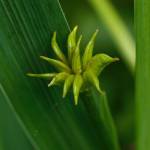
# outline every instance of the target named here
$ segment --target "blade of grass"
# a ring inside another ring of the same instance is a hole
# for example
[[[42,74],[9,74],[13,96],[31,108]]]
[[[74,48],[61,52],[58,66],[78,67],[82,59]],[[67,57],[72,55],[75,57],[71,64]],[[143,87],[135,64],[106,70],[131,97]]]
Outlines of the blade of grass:
[[[136,138],[137,138],[136,142],[137,150],[146,150],[150,149],[150,116],[149,118],[150,110],[150,83],[150,16],[149,12],[150,8],[150,1],[148,0],[137,0],[135,3],[135,7],[136,13],[135,11],[136,25],[136,37],[137,55],[136,74],[136,120],[137,131]]]
[[[117,12],[114,7],[111,3],[110,0],[88,0],[99,17],[103,22],[106,26],[112,37],[112,38],[118,47],[118,51],[126,63],[129,69],[132,73],[134,72],[135,64],[135,43],[132,37],[123,21]]]

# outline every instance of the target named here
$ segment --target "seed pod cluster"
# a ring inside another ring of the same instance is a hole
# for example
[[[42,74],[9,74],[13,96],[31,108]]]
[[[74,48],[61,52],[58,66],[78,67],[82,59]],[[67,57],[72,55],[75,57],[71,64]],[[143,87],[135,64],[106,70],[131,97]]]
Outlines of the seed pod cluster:
[[[73,89],[74,99],[75,105],[79,104],[78,103],[79,92],[86,90],[91,86],[93,86],[101,93],[103,92],[102,91],[99,84],[99,80],[98,77],[104,68],[111,63],[120,60],[117,58],[113,58],[105,54],[101,53],[102,54],[97,54],[93,56],[93,51],[96,35],[97,37],[98,30],[93,34],[86,47],[84,51],[83,56],[81,56],[80,51],[80,44],[82,39],[81,35],[78,40],[76,40],[76,36],[78,27],[76,25],[73,30],[70,33],[68,37],[67,45],[68,51],[68,56],[65,56],[61,50],[57,42],[56,37],[56,32],[54,32],[51,43],[52,48],[54,52],[57,57],[57,61],[56,59],[52,59],[44,56],[40,56],[40,58],[46,61],[50,64],[56,68],[57,72],[49,73],[38,74],[28,73],[27,76],[42,78],[50,80],[48,87],[59,84],[59,83],[63,83],[63,99],[67,94],[70,89]]]

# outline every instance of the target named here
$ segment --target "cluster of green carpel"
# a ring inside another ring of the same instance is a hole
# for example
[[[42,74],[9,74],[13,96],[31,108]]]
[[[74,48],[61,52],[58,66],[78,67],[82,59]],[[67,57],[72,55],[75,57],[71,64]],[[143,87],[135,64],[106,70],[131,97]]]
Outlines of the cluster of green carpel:
[[[81,58],[80,51],[80,44],[82,37],[83,36],[80,36],[76,43],[76,41],[77,25],[69,35],[68,38],[68,56],[66,57],[61,50],[56,40],[56,32],[54,32],[51,43],[54,52],[58,58],[58,60],[52,59],[44,56],[40,56],[40,59],[41,58],[48,62],[57,69],[58,72],[52,73],[36,74],[28,73],[28,76],[48,79],[51,81],[48,85],[48,87],[59,84],[60,83],[64,83],[63,90],[63,97],[65,97],[71,87],[73,90],[75,105],[79,104],[78,103],[79,92],[86,90],[91,86],[93,86],[101,93],[103,92],[102,91],[99,84],[99,80],[98,77],[103,69],[109,64],[118,60],[118,58],[113,58],[105,54],[97,54],[93,56],[92,55],[96,36],[98,32],[98,30],[93,34],[91,38],[86,47],[82,57]]]

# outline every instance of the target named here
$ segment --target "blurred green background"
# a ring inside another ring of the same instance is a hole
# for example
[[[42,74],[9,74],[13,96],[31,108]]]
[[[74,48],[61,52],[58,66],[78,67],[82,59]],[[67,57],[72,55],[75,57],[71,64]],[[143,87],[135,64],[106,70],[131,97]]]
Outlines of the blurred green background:
[[[112,65],[102,73],[101,80],[102,87],[106,90],[112,114],[116,124],[119,135],[120,142],[124,150],[125,149],[130,149],[134,143],[134,78],[126,66],[123,60],[120,58],[120,62]],[[67,20],[71,29],[76,25],[80,26],[79,27],[80,33],[82,32],[84,37],[83,46],[88,41],[91,35],[97,28],[100,29],[100,32],[97,39],[95,47],[95,53],[100,52],[104,52],[114,56],[120,57],[119,52],[118,54],[117,48],[105,26],[101,20],[98,17],[92,8],[86,0],[62,0],[60,1]],[[0,139],[0,150],[27,150],[34,149],[26,137],[21,128],[15,116],[5,100],[1,99],[0,102],[0,134],[2,135],[2,139]],[[112,0],[113,4],[119,13],[125,23],[128,27],[130,32],[134,36],[133,28],[134,14],[134,0]],[[5,144],[9,140],[9,145]],[[0,93],[1,95],[4,93]]]

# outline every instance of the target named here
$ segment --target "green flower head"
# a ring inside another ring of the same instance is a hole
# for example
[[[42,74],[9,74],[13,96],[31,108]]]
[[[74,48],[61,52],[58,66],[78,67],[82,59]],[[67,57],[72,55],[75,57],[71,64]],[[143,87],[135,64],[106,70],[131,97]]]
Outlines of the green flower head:
[[[69,34],[67,43],[68,49],[68,56],[66,57],[61,50],[56,40],[56,32],[54,32],[51,42],[51,44],[52,48],[58,59],[52,59],[44,56],[40,56],[40,58],[46,61],[56,68],[57,72],[51,73],[35,74],[29,73],[26,75],[33,77],[44,78],[50,80],[50,82],[48,85],[48,87],[59,84],[59,83],[63,83],[63,98],[67,95],[68,91],[72,88],[73,90],[75,106],[76,105],[78,104],[78,100],[79,94],[81,91],[85,91],[89,89],[90,86],[94,86],[101,94],[103,92],[102,91],[99,84],[99,80],[98,77],[102,71],[107,65],[111,63],[120,60],[117,58],[113,58],[107,55],[102,53],[100,54],[92,55],[96,36],[98,32],[98,30],[93,34],[90,40],[86,46],[82,57],[80,54],[80,45],[82,37],[81,35],[77,41],[76,40],[76,35],[78,27],[76,25],[70,34]]]

